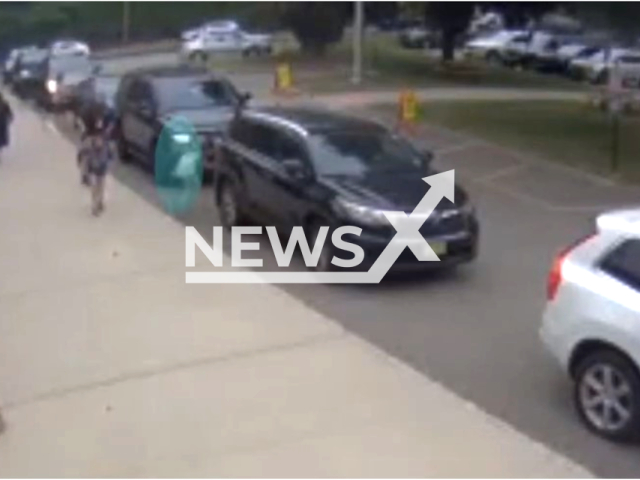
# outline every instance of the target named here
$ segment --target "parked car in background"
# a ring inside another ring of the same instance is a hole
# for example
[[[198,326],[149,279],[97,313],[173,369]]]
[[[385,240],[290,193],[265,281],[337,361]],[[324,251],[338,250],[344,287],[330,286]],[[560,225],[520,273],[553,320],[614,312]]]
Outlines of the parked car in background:
[[[217,143],[226,131],[229,122],[240,104],[248,100],[248,95],[241,95],[227,79],[211,75],[206,69],[184,67],[162,67],[140,70],[128,73],[121,79],[116,95],[115,102],[116,115],[118,119],[117,140],[120,157],[124,162],[136,157],[141,160],[149,167],[153,167],[155,163],[155,150],[163,128],[172,117],[178,116],[189,121],[197,132],[203,148],[205,171],[211,171],[215,160]],[[183,139],[176,139],[176,149],[180,148]]]
[[[254,34],[248,33],[238,28],[236,24],[232,23],[226,23],[221,25],[211,24],[206,25],[200,29],[196,34],[192,35],[187,39],[183,39],[181,50],[182,57],[194,60],[204,60],[210,55],[216,53],[238,53],[244,56],[257,55],[269,55],[272,51],[272,36],[265,34]]]
[[[562,38],[552,33],[541,31],[533,31],[522,37],[518,37],[509,42],[505,48],[505,63],[527,67],[535,67],[539,68],[556,58],[557,50],[561,47]]]
[[[506,49],[513,40],[520,41],[525,41],[528,37],[528,32],[519,30],[503,30],[484,36],[478,37],[468,41],[464,46],[464,54],[469,58],[483,59],[492,64],[501,64],[504,62]]]
[[[21,50],[14,66],[12,77],[12,85],[14,90],[17,95],[23,98],[36,98],[38,93],[38,88],[44,77],[44,64],[48,55],[48,51],[44,49],[33,48],[29,48],[25,50]]]
[[[15,68],[22,49],[17,48],[11,50],[6,57],[2,67],[3,81],[4,85],[10,85],[13,81],[14,76],[15,72]]]
[[[107,113],[115,115],[115,100],[121,77],[113,75],[102,75],[98,74],[90,77],[80,82],[75,89],[71,102],[70,109],[74,119],[74,126],[81,127],[80,120],[82,112],[93,106],[97,106]]]
[[[432,153],[417,150],[412,144],[376,123],[331,112],[301,108],[271,108],[242,110],[231,123],[228,136],[222,143],[221,154],[216,170],[215,199],[223,225],[230,227],[249,217],[282,228],[285,234],[297,225],[303,227],[311,245],[322,226],[329,226],[330,232],[343,225],[362,227],[362,234],[349,240],[363,247],[366,256],[358,268],[368,270],[396,233],[383,212],[412,212],[430,187],[421,178],[436,173],[431,164]],[[395,269],[445,268],[471,261],[476,257],[479,230],[474,210],[466,193],[459,186],[455,192],[455,203],[443,198],[420,231],[440,258],[441,262],[419,262],[410,250],[403,252],[395,263]],[[335,252],[330,242],[325,242],[316,270],[325,271],[335,268],[331,261]]]
[[[75,55],[67,55],[53,56],[49,55],[43,64],[43,75],[38,86],[38,101],[42,107],[52,110],[63,110],[70,107],[75,93],[75,88],[84,80],[88,79],[99,71],[100,66],[83,54],[77,54]]]
[[[81,55],[90,56],[91,51],[88,45],[84,42],[76,40],[59,40],[52,43],[49,48],[50,55],[53,56]]]
[[[608,81],[610,71],[617,62],[625,64],[633,64],[640,63],[640,51],[631,50],[626,48],[604,48],[599,50],[595,53],[585,58],[580,57],[575,59],[570,62],[569,67],[570,76],[576,79],[582,80],[586,80],[592,83],[602,84]]]
[[[570,62],[579,58],[587,58],[598,52],[602,48],[597,46],[586,45],[582,43],[576,43],[570,41],[561,45],[551,54],[542,56],[537,59],[537,67],[541,70],[547,72],[567,73],[569,68]]]
[[[580,417],[589,429],[611,440],[637,440],[640,436],[640,209],[608,212],[597,218],[595,232],[560,253],[553,262],[548,281],[548,302],[544,313],[541,334],[544,343],[573,381],[574,403]]]

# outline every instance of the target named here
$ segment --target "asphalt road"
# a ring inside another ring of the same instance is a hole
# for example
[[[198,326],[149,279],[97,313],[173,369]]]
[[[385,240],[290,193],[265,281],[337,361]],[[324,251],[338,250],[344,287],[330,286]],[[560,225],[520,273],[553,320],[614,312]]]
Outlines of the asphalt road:
[[[637,477],[640,472],[638,448],[610,444],[585,431],[572,410],[569,383],[542,349],[538,336],[538,329],[545,300],[545,285],[548,268],[555,252],[590,229],[594,215],[605,208],[639,202],[639,191],[616,189],[583,175],[527,159],[436,129],[424,133],[423,140],[440,152],[436,166],[456,169],[457,178],[469,191],[478,209],[482,230],[481,252],[477,262],[454,272],[395,278],[373,286],[290,285],[281,287],[324,314],[444,385],[488,412],[503,419],[524,433],[566,455],[600,475],[610,477]],[[113,172],[116,179],[159,208],[151,174],[138,165],[117,164]],[[205,187],[197,205],[178,221],[196,227],[203,236],[210,239],[212,226],[219,224],[210,187]],[[62,134],[72,139],[76,136],[66,118],[50,118]],[[265,269],[275,269],[275,260],[265,255]],[[303,265],[298,260],[290,268],[302,271]],[[261,251],[266,252],[267,243],[263,237]]]

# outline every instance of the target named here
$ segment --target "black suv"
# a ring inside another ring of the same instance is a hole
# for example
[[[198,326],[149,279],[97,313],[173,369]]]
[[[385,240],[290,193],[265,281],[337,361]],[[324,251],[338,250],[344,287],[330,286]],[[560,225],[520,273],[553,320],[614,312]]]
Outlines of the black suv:
[[[230,227],[241,222],[243,217],[251,217],[277,227],[286,233],[294,226],[303,226],[310,241],[315,238],[321,226],[329,226],[331,230],[344,225],[362,227],[362,235],[349,241],[362,247],[366,254],[361,268],[368,269],[397,232],[382,213],[392,211],[412,212],[430,187],[421,178],[436,173],[430,165],[431,153],[417,150],[412,144],[376,123],[324,111],[275,107],[257,110],[249,109],[240,111],[231,124],[228,137],[224,140],[216,170],[215,200],[224,226]],[[444,198],[419,231],[428,241],[442,262],[418,262],[411,250],[405,249],[394,265],[396,269],[448,266],[473,260],[476,255],[479,229],[474,210],[464,190],[455,188],[455,204]],[[325,249],[321,254],[317,270],[329,270],[334,268],[331,262],[334,252],[339,259],[345,255],[333,251],[333,247],[325,241]]]
[[[101,66],[95,63],[86,55],[77,54],[57,56],[49,55],[43,64],[42,74],[39,79],[37,99],[41,107],[54,111],[62,111],[71,107],[77,86],[83,81],[90,78],[101,70]]]
[[[16,94],[22,98],[27,98],[36,99],[39,92],[39,88],[43,81],[45,70],[45,64],[48,57],[48,51],[43,49],[32,48],[21,52],[13,66],[13,71],[11,74],[13,88]]]
[[[118,121],[117,136],[120,158],[125,162],[135,155],[152,167],[155,161],[155,148],[164,127],[172,118],[179,117],[188,120],[200,137],[205,160],[205,171],[211,170],[215,157],[216,143],[225,131],[236,109],[248,100],[248,95],[241,95],[228,80],[215,76],[203,69],[179,66],[177,67],[161,67],[135,71],[127,74],[121,79],[115,99],[115,110]]]

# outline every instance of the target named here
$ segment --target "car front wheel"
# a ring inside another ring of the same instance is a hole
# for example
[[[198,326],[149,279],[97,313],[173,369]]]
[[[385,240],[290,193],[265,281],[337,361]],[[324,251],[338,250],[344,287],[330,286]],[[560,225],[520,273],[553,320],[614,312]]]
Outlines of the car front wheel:
[[[630,441],[637,440],[640,436],[640,376],[635,367],[625,356],[612,350],[604,349],[593,352],[581,361],[576,370],[574,392],[574,401],[580,417],[590,430],[608,439],[615,441]]]
[[[118,155],[121,162],[125,163],[129,163],[132,158],[127,142],[124,138],[120,132],[117,138],[116,142]]]

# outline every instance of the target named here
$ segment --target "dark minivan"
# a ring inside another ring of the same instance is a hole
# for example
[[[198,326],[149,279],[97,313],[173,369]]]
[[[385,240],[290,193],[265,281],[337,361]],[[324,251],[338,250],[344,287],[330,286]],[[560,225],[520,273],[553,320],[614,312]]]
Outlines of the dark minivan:
[[[224,78],[215,76],[205,70],[197,68],[180,66],[152,68],[130,72],[121,79],[115,101],[115,109],[118,120],[117,136],[120,158],[126,161],[135,155],[152,168],[155,162],[155,149],[163,129],[172,118],[178,117],[189,122],[198,136],[203,149],[205,171],[211,170],[215,158],[216,144],[222,136],[240,103],[246,102],[248,96],[239,94],[232,84]]]
[[[411,143],[376,123],[331,112],[301,108],[272,107],[258,110],[248,109],[240,111],[231,124],[228,137],[222,144],[220,159],[216,169],[215,199],[223,225],[230,227],[242,222],[243,217],[251,217],[289,232],[293,226],[303,226],[310,241],[316,237],[322,226],[329,226],[331,231],[341,226],[356,226],[362,229],[361,235],[348,241],[362,247],[365,253],[362,268],[368,268],[382,252],[396,232],[385,216],[385,212],[412,212],[430,187],[422,178],[437,173],[431,166],[431,154],[416,149]],[[398,269],[452,266],[473,260],[476,256],[479,230],[475,212],[464,190],[455,187],[455,203],[443,198],[419,231],[442,261],[438,262],[419,262],[410,249],[405,249],[393,266]],[[334,269],[331,258],[344,256],[326,243],[316,268],[322,271]]]

